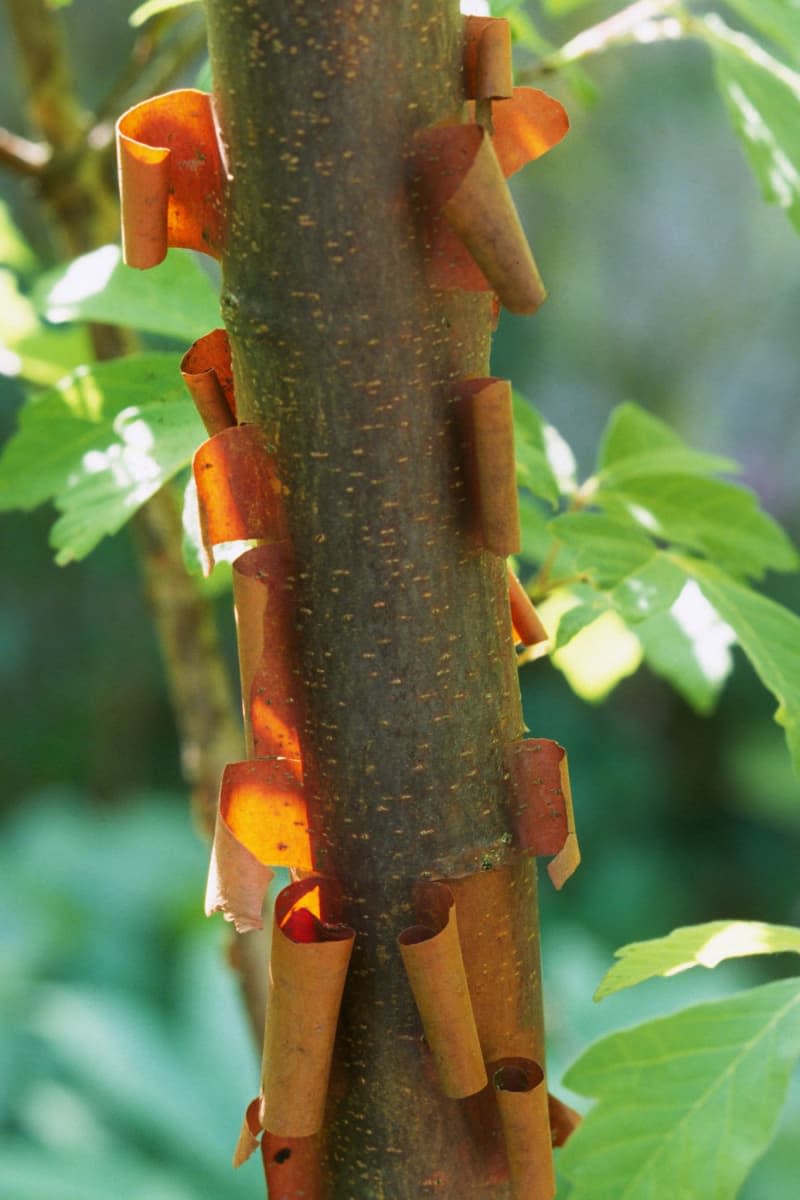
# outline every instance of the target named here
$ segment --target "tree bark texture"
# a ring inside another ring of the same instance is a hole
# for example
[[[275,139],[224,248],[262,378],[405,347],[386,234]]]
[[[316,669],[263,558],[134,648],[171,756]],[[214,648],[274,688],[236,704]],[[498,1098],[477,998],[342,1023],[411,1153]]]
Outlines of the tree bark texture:
[[[434,291],[426,279],[412,192],[407,187],[409,138],[419,129],[461,119],[463,23],[456,0],[247,0],[208,0],[209,37],[227,182],[222,309],[232,348],[238,418],[261,426],[276,459],[294,556],[297,622],[294,670],[302,684],[304,716],[300,733],[315,869],[337,878],[344,891],[343,918],[356,934],[340,1017],[323,1139],[324,1187],[331,1200],[510,1194],[489,1133],[480,1097],[461,1102],[441,1095],[395,940],[413,922],[412,891],[418,880],[447,879],[485,905],[472,927],[492,952],[464,945],[474,972],[496,970],[491,998],[508,1030],[506,1052],[543,1060],[535,862],[512,848],[503,749],[523,733],[503,559],[478,547],[470,535],[463,449],[451,384],[460,378],[488,376],[492,294]]]

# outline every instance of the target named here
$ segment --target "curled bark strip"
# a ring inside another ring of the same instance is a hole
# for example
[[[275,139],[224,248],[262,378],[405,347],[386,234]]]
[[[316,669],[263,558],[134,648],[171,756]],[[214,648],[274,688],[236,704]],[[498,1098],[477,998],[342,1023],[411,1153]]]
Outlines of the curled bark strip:
[[[127,264],[143,269],[156,265],[163,260],[169,247],[183,247],[219,255],[223,232],[222,189],[223,172],[210,94],[193,89],[181,89],[150,99],[128,110],[117,122],[117,140],[122,217],[123,254]]]
[[[320,1161],[320,1137],[315,1135],[302,1138],[281,1136],[265,1131],[262,1138],[261,1148],[269,1200],[324,1200],[325,1194]]]
[[[325,919],[338,908],[338,890],[332,880],[313,876],[283,889],[276,899],[270,969],[270,984],[264,1042],[260,1119],[263,1128],[275,1135],[305,1139],[322,1129],[333,1047],[343,989],[355,933],[347,926],[330,923]],[[315,915],[310,906],[315,892],[323,919]]]
[[[518,87],[513,89],[513,97],[493,107],[493,143],[503,174],[507,178],[557,145],[566,135],[569,129],[569,120],[566,111],[559,102],[539,89]]]
[[[293,560],[288,542],[283,541],[255,548],[238,557],[233,566],[233,584],[247,754],[255,758],[279,755],[291,759],[300,758],[300,749],[297,730],[301,723],[301,689],[295,667],[294,636],[295,610]]]
[[[532,646],[548,640],[549,636],[527,592],[511,568],[509,566],[508,573],[509,599],[512,624],[515,641],[525,646]]]
[[[429,277],[434,288],[460,287],[469,290],[493,289],[506,307],[515,312],[534,312],[547,297],[489,135],[477,124],[439,126],[416,133],[412,147],[413,171],[427,229]],[[465,246],[474,263],[470,264],[447,235],[447,226]]]
[[[262,1132],[259,1119],[259,1111],[260,1101],[257,1096],[247,1107],[232,1161],[233,1168],[237,1168],[249,1159],[258,1147]]]
[[[247,760],[227,765],[222,776],[219,812],[223,821],[233,836],[263,864],[308,869],[312,866],[305,797],[299,760],[273,758]]]
[[[464,66],[464,80],[465,96],[470,99],[485,100],[511,97],[513,93],[510,25],[506,19],[476,16],[468,16],[465,21]]]
[[[235,405],[230,350],[227,334],[224,329],[216,329],[195,342],[183,357],[180,366],[181,375],[209,435],[213,436],[228,427],[236,424]]]
[[[512,815],[519,844],[524,852],[539,855],[555,855],[547,869],[554,886],[559,890],[580,864],[580,852],[577,840],[566,751],[557,743],[547,739],[520,739],[506,745],[505,761],[508,772]]]
[[[416,884],[414,900],[419,924],[405,930],[398,939],[401,956],[445,1095],[458,1099],[477,1093],[486,1086],[487,1078],[470,999],[458,933],[457,916],[452,893],[443,882]]]
[[[263,927],[262,911],[265,893],[274,874],[269,866],[262,862],[235,837],[228,827],[220,812],[218,811],[211,855],[205,898],[205,913],[209,916],[216,912],[222,912],[226,920],[233,922],[238,932],[245,933]]]
[[[513,417],[510,382],[496,378],[458,380],[453,389],[459,397],[467,452],[467,477],[472,500],[477,538],[484,548],[501,557],[520,552],[520,532],[515,469]]]
[[[221,543],[250,539],[280,540],[286,536],[281,489],[272,458],[267,451],[263,435],[256,425],[244,424],[224,429],[202,444],[194,456],[193,469],[197,488],[202,540],[211,562],[214,546]]]
[[[548,1093],[548,1100],[549,1120],[553,1147],[562,1147],[581,1123],[582,1119],[580,1114],[551,1093]]]
[[[494,1063],[491,1068],[506,1148],[510,1175],[512,1200],[552,1200],[556,1191],[548,1108],[548,1097],[543,1069],[537,1062],[522,1057],[509,1057]]]
[[[458,915],[461,947],[473,1010],[484,1061],[493,1061],[511,1053],[542,1059],[544,1047],[537,1043],[536,1024],[541,1001],[538,953],[518,935],[532,901],[530,895],[520,884],[520,872],[516,865],[448,879],[447,884],[454,897]]]

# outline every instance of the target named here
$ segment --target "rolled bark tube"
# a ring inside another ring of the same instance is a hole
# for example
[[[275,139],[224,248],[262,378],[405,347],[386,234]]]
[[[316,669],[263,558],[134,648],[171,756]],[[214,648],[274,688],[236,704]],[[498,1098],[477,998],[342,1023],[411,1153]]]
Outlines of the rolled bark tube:
[[[123,114],[117,122],[117,141],[122,217],[123,254],[127,264],[142,269],[157,265],[165,257],[168,247],[183,247],[218,255],[222,239],[222,166],[210,94],[193,89],[179,89],[140,103]]]
[[[472,501],[474,535],[485,549],[503,558],[520,550],[520,529],[516,483],[511,383],[503,379],[488,377],[458,381],[452,388],[459,395],[465,440],[467,476]]]
[[[467,16],[465,23],[464,72],[465,96],[470,99],[485,100],[511,97],[513,93],[511,33],[509,21],[505,19],[479,16]]]
[[[472,123],[463,125],[444,125],[421,131],[414,136],[411,149],[413,183],[430,223],[430,254],[435,286],[467,286],[471,290],[481,290],[481,274],[506,307],[515,312],[534,312],[547,296],[528,245],[490,137],[481,126]],[[473,281],[451,251],[437,224],[439,212],[466,248],[479,269],[478,279]]]
[[[217,328],[196,341],[184,355],[180,365],[181,374],[210,437],[236,423],[230,350],[226,331]]]
[[[580,864],[580,851],[577,839],[566,751],[552,739],[517,739],[506,746],[504,756],[509,782],[511,814],[518,842],[522,850],[535,855],[554,855],[547,869],[554,886],[559,890]]]
[[[262,1067],[262,1096],[260,1113],[261,1125],[273,1135],[304,1138],[319,1132],[323,1123],[332,1054],[341,999],[355,933],[347,926],[328,923],[312,912],[313,892],[324,917],[337,906],[338,891],[333,881],[314,876],[286,887],[276,898]]]
[[[519,1057],[508,1057],[492,1064],[491,1069],[507,1154],[511,1185],[511,1200],[552,1200],[556,1191],[548,1108],[548,1095],[543,1070],[537,1062]]]
[[[548,640],[549,636],[527,592],[511,568],[508,567],[509,600],[513,633],[516,641],[524,646],[536,645]]]
[[[284,1137],[265,1131],[262,1138],[261,1149],[269,1200],[325,1200],[325,1190],[322,1177],[320,1157],[320,1137],[316,1135],[304,1138]]]
[[[268,452],[263,435],[256,425],[245,424],[225,428],[200,446],[193,459],[193,471],[197,488],[202,540],[209,555],[216,544],[252,539],[262,539],[272,542],[284,539],[286,534],[281,487],[272,457]]]
[[[402,932],[398,939],[399,949],[443,1090],[447,1096],[460,1099],[480,1091],[486,1086],[487,1079],[468,988],[459,940],[456,910],[451,892],[445,883],[417,884],[415,891],[415,906],[421,923]]]
[[[247,754],[255,758],[278,755],[292,759],[300,757],[298,729],[302,722],[302,690],[296,665],[294,569],[292,551],[287,541],[254,548],[236,559],[233,569],[233,587]]]

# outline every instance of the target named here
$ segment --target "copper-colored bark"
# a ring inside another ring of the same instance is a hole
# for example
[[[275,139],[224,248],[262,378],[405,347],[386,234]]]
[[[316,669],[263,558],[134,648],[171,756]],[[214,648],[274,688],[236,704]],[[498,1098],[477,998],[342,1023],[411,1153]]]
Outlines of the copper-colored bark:
[[[453,388],[459,397],[465,440],[467,480],[471,494],[475,532],[480,543],[489,551],[502,557],[520,552],[520,530],[515,471],[514,438],[511,387],[507,380],[493,378],[461,380]]]
[[[548,640],[549,636],[527,592],[511,568],[508,567],[509,602],[515,641],[525,646],[532,646]]]
[[[213,547],[221,543],[260,538],[276,542],[286,535],[281,489],[272,457],[267,451],[264,433],[254,424],[226,427],[207,441],[194,453],[193,468],[199,503],[201,535],[209,556],[213,556]]]
[[[566,751],[551,739],[516,739],[506,747],[506,761],[508,769],[511,812],[519,844],[524,851],[538,855],[554,855],[548,866],[548,875],[559,890],[580,864],[580,852],[576,833]]]
[[[415,910],[420,923],[404,931],[398,939],[400,951],[444,1093],[452,1098],[464,1098],[486,1087],[487,1079],[467,984],[458,932],[457,917],[452,893],[444,883],[418,884],[415,893]]]
[[[209,94],[192,89],[182,89],[148,100],[128,110],[117,122],[117,137],[122,215],[123,252],[127,264],[144,269],[161,263],[169,246],[184,247],[218,255],[222,238],[222,169]]]
[[[327,1094],[327,1086],[340,1003],[354,936],[353,929],[321,920],[306,907],[308,894],[317,889],[323,916],[337,906],[337,891],[329,880],[313,877],[285,888],[276,900],[270,967],[270,981],[262,1066],[261,1125],[273,1134],[302,1138],[318,1133],[322,1126]]]
[[[182,377],[208,432],[211,436],[236,423],[232,371],[228,339],[225,331],[217,328],[196,341],[183,357],[180,368]]]
[[[513,92],[511,45],[511,32],[509,22],[501,18],[468,16],[465,22],[464,77],[466,98],[480,100],[509,98]]]
[[[493,1064],[492,1075],[510,1170],[512,1200],[552,1200],[556,1193],[548,1109],[548,1097],[543,1070],[537,1062],[520,1057],[510,1057]]]

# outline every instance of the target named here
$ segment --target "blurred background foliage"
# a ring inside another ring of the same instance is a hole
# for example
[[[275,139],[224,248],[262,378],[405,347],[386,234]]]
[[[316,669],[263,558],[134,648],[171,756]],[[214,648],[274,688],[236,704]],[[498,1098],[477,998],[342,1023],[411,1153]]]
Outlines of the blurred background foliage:
[[[158,653],[126,531],[104,542],[84,563],[56,569],[46,540],[53,512],[3,515],[0,644],[4,737],[0,887],[4,903],[0,997],[0,1192],[11,1200],[107,1196],[168,1200],[260,1194],[253,1162],[234,1175],[226,1166],[257,1071],[234,985],[222,966],[227,931],[201,916],[206,851],[192,828]],[[726,117],[703,46],[684,42],[613,51],[584,65],[595,95],[589,104],[556,74],[545,82],[569,107],[573,128],[565,144],[519,177],[513,188],[551,297],[535,321],[504,315],[494,345],[493,372],[514,381],[571,443],[586,476],[611,406],[632,399],[673,424],[692,445],[737,459],[768,510],[800,541],[800,361],[796,342],[800,301],[800,241],[782,212],[765,207]],[[737,653],[737,667],[713,716],[701,721],[669,688],[642,669],[598,708],[580,702],[546,660],[521,671],[527,721],[534,734],[556,738],[569,748],[584,863],[558,897],[543,880],[544,966],[554,1084],[570,1060],[599,1033],[779,974],[783,960],[742,961],[647,984],[593,1006],[591,994],[619,944],[664,934],[675,925],[728,917],[800,924],[798,786],[768,697]],[[127,23],[132,0],[76,0],[63,11],[81,102],[94,106],[126,69],[136,34]],[[30,247],[15,264],[26,287],[62,253],[28,184],[1,172],[1,196]],[[795,1194],[800,1097],[794,1090],[778,1140],[744,1188],[745,1200],[771,1200]],[[29,133],[12,41],[0,6],[0,126]],[[597,2],[557,17],[528,6],[555,45],[619,6]],[[0,377],[0,438],[11,434],[23,391],[15,377]],[[772,576],[765,590],[797,611],[799,578]],[[235,660],[229,600],[218,603],[231,668]],[[193,83],[204,64],[199,54],[175,82]]]

